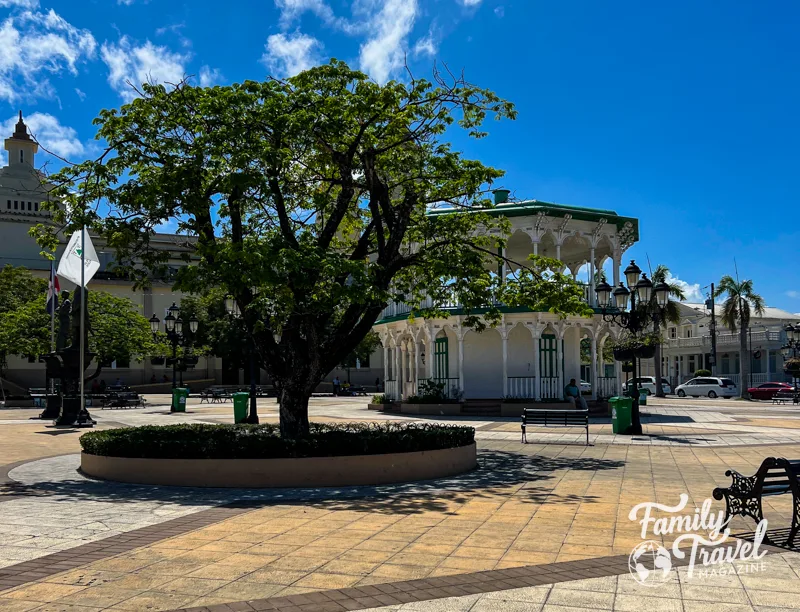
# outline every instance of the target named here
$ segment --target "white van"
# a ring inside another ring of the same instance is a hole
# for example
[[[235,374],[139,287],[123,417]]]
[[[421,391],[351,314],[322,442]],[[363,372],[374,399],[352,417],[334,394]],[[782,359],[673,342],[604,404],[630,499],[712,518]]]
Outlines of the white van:
[[[643,376],[635,378],[639,392],[643,391],[648,395],[656,395],[656,384],[655,377],[651,376]],[[662,377],[662,389],[665,394],[669,394],[672,393],[670,385],[665,378]],[[626,392],[631,389],[633,378],[626,383]]]
[[[733,380],[727,378],[707,377],[699,377],[690,380],[676,387],[676,392],[679,397],[685,397],[688,395],[694,397],[706,396],[710,398],[723,397],[727,398],[739,396],[736,386]]]

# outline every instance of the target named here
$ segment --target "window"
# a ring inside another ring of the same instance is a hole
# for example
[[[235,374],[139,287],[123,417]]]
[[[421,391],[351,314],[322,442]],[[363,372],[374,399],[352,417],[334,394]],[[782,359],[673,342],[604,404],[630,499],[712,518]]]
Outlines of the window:
[[[18,201],[15,200],[14,203],[14,210],[17,210],[18,208]]]
[[[677,328],[673,327],[670,327],[669,330],[670,338],[672,339],[676,339],[677,337]]]
[[[685,331],[685,337],[687,338],[691,338],[692,336],[692,329],[691,327],[687,327]]]
[[[12,206],[11,200],[7,200],[7,209],[9,209],[10,210]]]
[[[20,156],[19,154],[20,162],[20,163],[24,163],[24,151],[22,150],[20,150]]]
[[[34,211],[37,211],[38,213],[39,208],[39,204],[38,202],[34,202]]]
[[[28,204],[28,209],[26,210],[31,211],[32,209],[32,202],[29,201]]]

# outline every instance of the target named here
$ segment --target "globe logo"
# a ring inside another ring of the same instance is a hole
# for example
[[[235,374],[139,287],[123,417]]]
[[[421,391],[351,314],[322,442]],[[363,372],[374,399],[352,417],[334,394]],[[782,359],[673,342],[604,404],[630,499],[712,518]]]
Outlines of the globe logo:
[[[628,563],[630,572],[637,583],[646,586],[656,586],[666,581],[672,568],[671,556],[668,550],[658,542],[650,540],[643,542],[635,547],[629,557]]]

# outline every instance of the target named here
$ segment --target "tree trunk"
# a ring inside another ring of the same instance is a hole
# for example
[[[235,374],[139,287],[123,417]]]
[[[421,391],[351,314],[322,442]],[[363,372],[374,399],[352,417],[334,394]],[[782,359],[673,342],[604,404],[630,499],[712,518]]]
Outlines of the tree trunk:
[[[665,397],[665,394],[663,390],[661,364],[661,344],[659,343],[655,345],[654,364],[655,386],[656,397]],[[659,320],[654,320],[654,333],[659,334]]]
[[[291,385],[281,385],[281,390],[279,394],[279,402],[280,428],[281,436],[287,438],[298,438],[307,436],[309,432],[308,405],[311,391],[304,388]]]
[[[748,350],[747,341],[748,337],[747,332],[747,326],[741,324],[740,329],[740,395],[742,398],[749,399],[749,394],[747,390],[749,386],[750,370],[750,354]]]

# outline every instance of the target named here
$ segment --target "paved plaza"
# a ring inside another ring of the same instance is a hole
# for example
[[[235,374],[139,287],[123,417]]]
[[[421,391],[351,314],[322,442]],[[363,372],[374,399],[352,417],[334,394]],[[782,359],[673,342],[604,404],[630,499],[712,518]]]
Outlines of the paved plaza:
[[[79,430],[55,430],[50,424],[30,419],[33,409],[5,409],[0,415],[0,610],[241,610],[474,610],[762,610],[800,607],[800,553],[773,547],[757,568],[736,564],[711,575],[687,577],[687,568],[674,566],[657,586],[637,584],[628,569],[628,554],[642,542],[640,525],[627,517],[633,506],[646,501],[674,505],[686,493],[691,508],[709,498],[714,487],[727,485],[729,467],[752,475],[766,456],[800,458],[800,415],[796,407],[735,401],[653,399],[645,409],[643,437],[614,436],[609,419],[592,419],[589,447],[582,444],[583,430],[528,428],[528,445],[521,445],[518,420],[488,417],[424,419],[475,426],[480,469],[451,479],[376,487],[254,490],[148,487],[90,480],[79,473]],[[189,403],[187,414],[169,414],[166,396],[151,396],[146,409],[92,411],[100,427],[183,422],[232,423],[232,405]],[[368,411],[365,398],[314,398],[310,410],[312,421],[415,420]],[[773,529],[790,526],[791,495],[767,498],[763,507]],[[275,400],[263,399],[258,405],[264,421],[278,420]],[[754,525],[736,518],[732,532],[745,535]],[[650,538],[669,546],[673,535]]]

